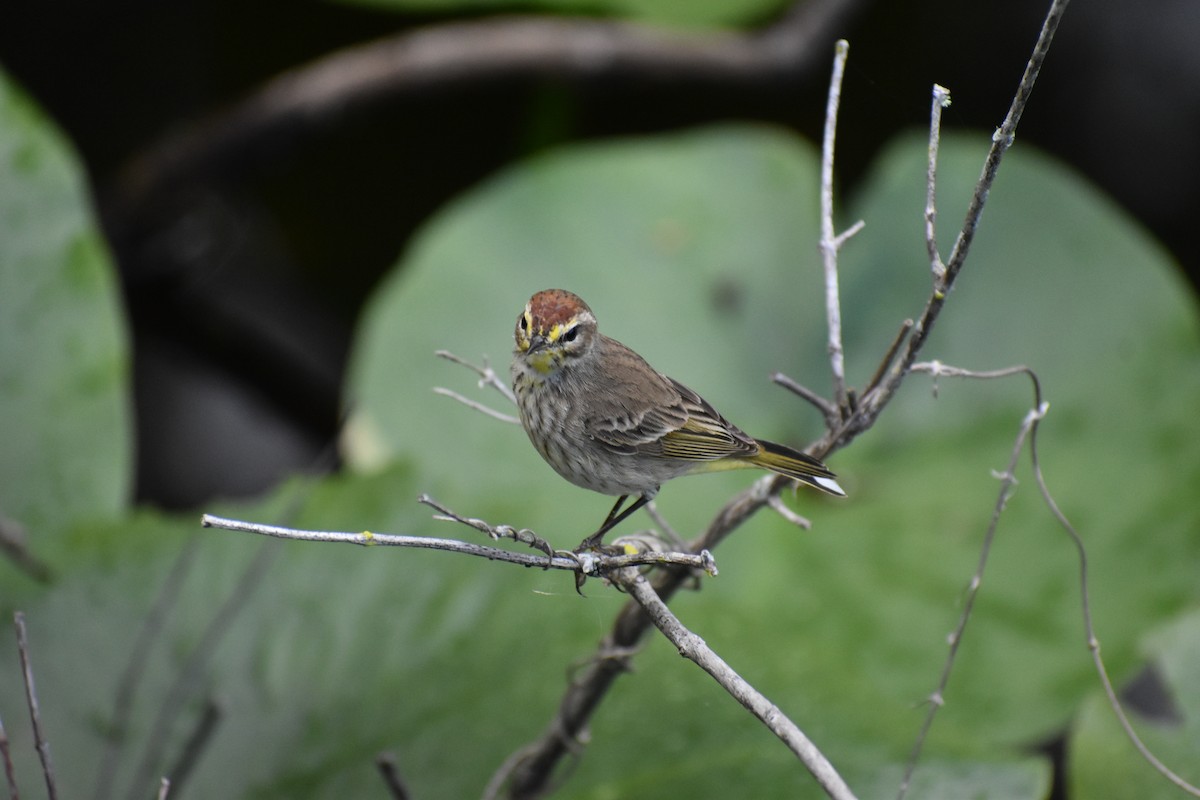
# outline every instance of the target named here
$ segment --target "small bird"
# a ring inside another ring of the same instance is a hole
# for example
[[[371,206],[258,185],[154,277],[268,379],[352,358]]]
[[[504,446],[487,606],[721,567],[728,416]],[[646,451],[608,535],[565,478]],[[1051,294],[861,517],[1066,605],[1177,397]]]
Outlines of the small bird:
[[[743,468],[763,468],[797,480],[833,495],[846,496],[833,475],[819,460],[785,446],[751,437],[729,422],[695,391],[655,370],[632,349],[598,331],[596,316],[580,297],[563,289],[549,289],[534,294],[516,320],[514,358],[510,369],[521,422],[535,448],[555,471],[576,486],[619,497],[599,529],[581,542],[579,551],[596,547],[609,530],[654,498],[663,482],[684,475]],[[636,501],[622,511],[628,497],[637,495]]]

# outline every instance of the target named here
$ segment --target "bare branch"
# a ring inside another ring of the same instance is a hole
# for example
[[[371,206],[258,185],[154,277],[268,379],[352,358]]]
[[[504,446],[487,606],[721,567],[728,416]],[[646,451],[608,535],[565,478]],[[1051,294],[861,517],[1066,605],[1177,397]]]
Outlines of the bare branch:
[[[433,391],[437,394],[448,397],[488,416],[503,422],[511,424],[520,424],[519,418],[496,410],[475,401],[471,400],[452,390],[442,387],[434,387]]]
[[[832,765],[799,727],[774,704],[742,678],[699,637],[686,628],[670,610],[643,575],[634,570],[623,570],[613,576],[614,580],[633,597],[667,639],[672,642],[683,656],[694,662],[786,744],[815,778],[829,797],[838,800],[853,800],[854,795]]]
[[[159,790],[157,794],[157,800],[167,800],[172,784],[168,778],[164,777],[161,780]]]
[[[19,655],[25,687],[27,703],[30,714],[36,749],[41,763],[49,800],[56,800],[57,794],[55,776],[48,742],[43,731],[28,644],[24,613],[16,610],[14,617]]]
[[[840,416],[837,406],[830,402],[820,395],[781,372],[776,372],[771,377],[772,382],[792,392],[807,401],[819,410],[825,419],[827,426],[833,427],[840,423]]]
[[[851,416],[838,428],[830,432],[810,449],[810,453],[820,458],[844,446],[870,427],[894,395],[921,351],[938,318],[953,285],[966,259],[976,229],[1003,155],[1012,144],[1019,120],[1028,101],[1062,15],[1069,0],[1053,0],[1003,125],[995,134],[954,248],[946,264],[945,274],[940,286],[933,289],[898,358],[886,375],[871,392],[865,393]]]
[[[307,530],[236,520],[206,514],[202,516],[201,526],[252,533],[277,538],[302,541],[336,542],[366,546],[389,546],[439,550],[543,569],[558,569],[598,576],[615,569],[633,566],[666,565],[700,569],[710,574],[716,574],[716,565],[710,553],[637,552],[614,555],[599,552],[572,553],[568,551],[552,551],[556,555],[532,555],[451,539],[375,533],[369,531],[349,532]],[[442,519],[468,525],[496,539],[508,538],[527,543],[527,539],[534,536],[531,531],[514,529],[509,526],[492,526],[481,520],[459,516],[438,504],[426,495],[421,495],[420,501],[442,511]]]

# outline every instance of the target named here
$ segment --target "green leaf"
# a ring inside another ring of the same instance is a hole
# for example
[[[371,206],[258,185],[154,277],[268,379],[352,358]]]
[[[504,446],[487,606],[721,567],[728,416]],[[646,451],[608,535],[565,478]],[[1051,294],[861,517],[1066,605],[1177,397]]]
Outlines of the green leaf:
[[[131,456],[126,337],[111,262],[93,219],[81,167],[63,136],[10,80],[0,72],[0,443],[0,514],[25,526],[36,553],[40,540],[79,520],[117,514],[125,505],[129,491]]]

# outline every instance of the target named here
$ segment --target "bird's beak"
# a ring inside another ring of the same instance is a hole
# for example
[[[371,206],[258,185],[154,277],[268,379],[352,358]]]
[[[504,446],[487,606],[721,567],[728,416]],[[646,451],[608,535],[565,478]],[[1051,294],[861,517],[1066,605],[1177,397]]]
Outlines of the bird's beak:
[[[549,343],[547,338],[543,334],[535,333],[529,337],[529,345],[526,351],[526,355],[534,353],[546,347]]]

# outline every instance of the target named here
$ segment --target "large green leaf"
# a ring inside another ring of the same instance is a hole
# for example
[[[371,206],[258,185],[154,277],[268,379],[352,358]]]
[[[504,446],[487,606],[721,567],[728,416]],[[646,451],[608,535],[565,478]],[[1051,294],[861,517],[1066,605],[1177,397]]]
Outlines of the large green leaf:
[[[36,552],[41,539],[80,519],[113,515],[126,503],[130,479],[131,447],[127,394],[128,362],[124,329],[110,260],[92,218],[81,169],[67,142],[6,75],[0,72],[0,444],[0,514],[25,526]]]
[[[506,581],[529,572],[494,570],[495,565],[426,552],[287,544],[197,527],[198,520],[143,512],[119,523],[82,527],[63,545],[70,558],[54,589],[25,607],[45,730],[54,752],[61,796],[89,796],[98,781],[107,733],[115,734],[114,700],[121,676],[133,661],[141,670],[112,785],[114,797],[152,796],[159,776],[178,760],[208,698],[217,704],[220,716],[194,776],[178,788],[180,797],[373,797],[384,793],[372,759],[383,749],[395,750],[410,783],[422,796],[461,797],[477,793],[486,772],[549,711],[565,663],[600,634],[601,621],[577,622],[578,600],[564,578],[560,597],[538,597]],[[221,511],[255,519],[288,521],[313,527],[374,526],[401,531],[428,528],[428,513],[412,502],[416,482],[403,468],[371,478],[331,479],[316,487],[293,485],[266,503]],[[40,782],[11,635],[0,637],[0,700],[22,787],[29,791]],[[165,622],[141,659],[135,645],[152,608]],[[518,614],[519,630],[496,625],[495,612]],[[135,786],[139,766],[156,746],[160,756]],[[512,701],[537,711],[525,716],[513,712]],[[519,657],[519,653],[544,652],[545,661]],[[479,762],[463,769],[463,752]],[[216,638],[206,632],[223,617]],[[167,725],[156,722],[165,707]]]

